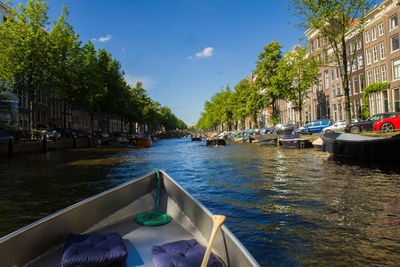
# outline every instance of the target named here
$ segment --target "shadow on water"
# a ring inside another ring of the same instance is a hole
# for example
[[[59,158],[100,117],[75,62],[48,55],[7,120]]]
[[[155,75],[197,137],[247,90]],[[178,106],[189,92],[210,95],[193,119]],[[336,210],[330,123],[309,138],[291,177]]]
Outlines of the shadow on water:
[[[142,175],[156,168],[164,169],[188,191],[214,213],[226,214],[227,218],[226,224],[263,266],[274,265],[339,265],[343,266],[364,265],[395,265],[399,262],[400,240],[400,190],[399,177],[400,167],[392,164],[367,163],[335,159],[325,153],[312,149],[285,149],[280,147],[230,143],[225,147],[209,148],[202,142],[192,142],[188,139],[161,140],[149,149],[85,149],[43,154],[17,155],[10,159],[0,159],[0,234],[4,235],[21,227],[80,200]]]

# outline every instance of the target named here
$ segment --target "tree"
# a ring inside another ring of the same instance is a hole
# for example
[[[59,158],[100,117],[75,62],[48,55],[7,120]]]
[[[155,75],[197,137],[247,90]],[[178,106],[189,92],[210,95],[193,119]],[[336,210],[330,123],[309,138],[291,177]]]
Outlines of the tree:
[[[277,74],[277,68],[280,61],[282,57],[281,46],[277,41],[273,41],[265,46],[263,52],[259,54],[255,72],[256,77],[255,84],[259,89],[261,94],[263,95],[260,106],[267,107],[271,107],[273,111],[273,119],[275,123],[278,116],[277,106],[276,105],[278,100],[282,98],[282,94],[279,87],[278,88],[274,82],[274,78]]]
[[[80,97],[76,99],[78,99],[77,103],[78,107],[82,108],[87,111],[90,115],[91,124],[90,128],[92,133],[94,130],[94,114],[100,111],[101,106],[101,102],[107,92],[107,89],[102,81],[100,72],[99,68],[97,52],[94,47],[90,40],[82,49],[80,59],[81,64],[79,74],[80,88],[79,93]]]
[[[276,86],[281,88],[286,100],[294,103],[299,112],[299,118],[301,124],[302,122],[302,116],[303,104],[309,93],[310,87],[314,84],[318,82],[319,63],[307,55],[307,48],[303,46],[295,46],[294,49],[286,53],[279,64],[277,74],[274,82]]]
[[[63,127],[65,130],[67,120],[66,116],[67,112],[66,111],[68,105],[75,104],[78,100],[81,94],[77,91],[82,88],[79,85],[81,79],[78,79],[79,65],[79,58],[81,50],[79,38],[79,35],[75,33],[72,26],[69,22],[69,13],[65,5],[62,8],[62,13],[56,22],[54,21],[52,30],[50,32],[49,40],[51,43],[51,67],[52,69],[50,78],[52,87],[55,91],[55,96],[59,98],[63,101],[64,111],[64,123]]]
[[[47,2],[36,0],[29,0],[25,7],[20,3],[18,7],[19,13],[15,9],[11,9],[11,14],[3,24],[0,24],[0,57],[1,61],[0,68],[0,76],[3,80],[3,83],[8,90],[14,89],[27,91],[29,95],[30,131],[32,131],[35,111],[34,100],[39,90],[48,89],[52,75],[50,66],[51,62],[51,44],[49,34],[47,30],[49,24],[47,13],[48,9]]]
[[[318,0],[292,0],[292,7],[297,15],[302,19],[300,25],[308,29],[314,29],[320,32],[321,37],[326,39],[330,47],[333,51],[333,61],[341,70],[342,85],[345,95],[346,123],[350,124],[351,120],[349,91],[350,93],[349,82],[352,68],[347,69],[349,52],[346,48],[346,36],[350,31],[361,34],[364,22],[365,13],[375,1],[360,0],[322,1]]]

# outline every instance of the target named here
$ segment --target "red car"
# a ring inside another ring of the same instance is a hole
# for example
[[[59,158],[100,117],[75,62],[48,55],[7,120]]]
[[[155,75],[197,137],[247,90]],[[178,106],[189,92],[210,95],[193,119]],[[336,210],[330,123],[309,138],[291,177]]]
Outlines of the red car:
[[[395,117],[389,118],[379,120],[373,123],[373,131],[380,131],[391,132],[395,130],[396,129],[400,129],[400,116]]]

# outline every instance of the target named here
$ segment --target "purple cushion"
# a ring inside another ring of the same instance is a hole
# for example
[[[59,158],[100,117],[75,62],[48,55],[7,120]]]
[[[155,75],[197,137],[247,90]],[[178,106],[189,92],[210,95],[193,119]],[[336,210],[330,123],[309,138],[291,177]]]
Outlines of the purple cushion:
[[[182,240],[169,243],[159,246],[153,246],[152,251],[152,262],[155,267],[193,267],[200,266],[202,262],[206,249],[206,248],[199,244],[194,238],[190,240]],[[222,267],[222,265],[215,255],[211,254],[207,266],[210,267]]]
[[[128,253],[121,237],[116,233],[95,233],[93,234],[78,235],[76,234],[69,234],[63,250],[62,263],[62,267],[68,267],[77,266],[81,267],[104,266],[113,263],[120,263],[125,261]]]

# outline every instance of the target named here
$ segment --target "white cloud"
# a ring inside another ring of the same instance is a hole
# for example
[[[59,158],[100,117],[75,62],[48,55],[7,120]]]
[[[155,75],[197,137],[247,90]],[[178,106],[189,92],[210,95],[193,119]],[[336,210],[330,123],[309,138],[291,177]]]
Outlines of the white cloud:
[[[196,57],[211,57],[213,54],[214,48],[210,47],[205,47],[207,48],[203,48],[205,49],[201,52],[196,53]]]
[[[92,38],[92,41],[105,42],[109,41],[110,39],[111,41],[112,35],[108,34],[104,37],[99,37],[98,39],[94,38]]]
[[[124,77],[126,81],[126,82],[133,87],[135,87],[137,82],[142,82],[143,84],[143,88],[147,90],[153,88],[155,83],[150,77],[146,76],[139,76],[127,74],[126,73]]]
[[[209,57],[213,56],[214,50],[215,49],[211,47],[207,47],[203,49],[204,50],[195,54],[195,57]],[[186,59],[190,60],[193,59],[193,56],[188,56]]]

